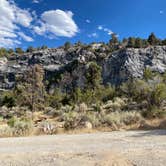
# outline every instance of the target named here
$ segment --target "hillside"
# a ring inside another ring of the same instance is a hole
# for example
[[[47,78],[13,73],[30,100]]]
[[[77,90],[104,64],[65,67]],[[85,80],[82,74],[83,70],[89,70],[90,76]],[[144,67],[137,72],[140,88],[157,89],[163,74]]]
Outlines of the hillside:
[[[109,131],[123,129],[165,128],[164,123],[166,116],[166,46],[162,45],[147,45],[146,47],[124,46],[122,43],[117,45],[115,41],[114,44],[94,43],[87,45],[79,43],[72,45],[68,43],[61,47],[55,48],[49,48],[45,47],[41,48],[28,50],[19,54],[14,52],[9,56],[2,56],[0,59],[0,102],[0,136],[16,136],[46,134],[53,134],[75,130],[92,129]],[[148,120],[152,120],[152,124]],[[153,121],[157,119],[157,123]]]
[[[72,46],[67,50],[63,47],[55,49],[43,49],[29,53],[24,53],[23,55],[19,55],[15,54],[7,59],[6,57],[0,58],[0,75],[1,79],[0,82],[0,86],[2,89],[6,89],[14,87],[16,78],[16,76],[20,75],[24,75],[25,71],[28,71],[30,67],[36,64],[40,65],[44,68],[45,72],[45,79],[51,80],[59,74],[69,74],[70,83],[74,82],[74,86],[79,87],[83,86],[85,81],[85,73],[89,63],[93,61],[97,63],[102,69],[102,79],[105,85],[109,83],[113,85],[118,85],[126,81],[130,78],[143,78],[143,73],[146,68],[150,69],[154,72],[164,73],[166,69],[166,46],[153,46],[146,48],[128,48],[120,49],[114,52],[109,52],[109,50],[106,46],[99,43],[100,44],[92,44],[85,47],[81,46]],[[64,82],[65,84],[69,84],[68,82]],[[52,85],[57,87],[60,85]]]

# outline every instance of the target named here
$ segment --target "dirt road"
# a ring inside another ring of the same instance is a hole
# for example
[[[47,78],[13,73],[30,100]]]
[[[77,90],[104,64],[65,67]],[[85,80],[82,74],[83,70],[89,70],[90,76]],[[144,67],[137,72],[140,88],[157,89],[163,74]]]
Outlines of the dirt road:
[[[66,135],[44,136],[33,137],[19,138],[0,138],[0,166],[66,166],[110,166],[114,165],[118,166],[127,166],[131,165],[142,166],[166,166],[166,130],[154,130],[152,131],[125,131],[105,133],[82,134],[74,135]]]

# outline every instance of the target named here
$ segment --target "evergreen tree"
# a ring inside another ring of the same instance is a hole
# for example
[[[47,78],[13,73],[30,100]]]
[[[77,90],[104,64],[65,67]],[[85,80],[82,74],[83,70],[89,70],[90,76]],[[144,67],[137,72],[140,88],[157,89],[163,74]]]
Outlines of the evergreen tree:
[[[135,38],[131,37],[129,37],[127,47],[130,48],[134,48],[135,46]]]
[[[34,51],[36,49],[34,47],[30,46],[29,46],[26,51],[26,52],[30,52],[30,53]]]
[[[17,97],[18,104],[21,105],[27,105],[32,111],[36,111],[42,109],[44,106],[44,99],[46,92],[45,93],[45,88],[43,82],[44,76],[44,72],[43,68],[39,65],[35,65],[30,68],[25,75],[23,79],[18,82],[17,83],[16,87],[14,91]]]
[[[149,45],[148,41],[145,39],[142,40],[143,44],[143,48],[147,48]]]
[[[135,41],[135,48],[142,48],[143,46],[143,40],[140,38],[136,38]]]
[[[99,87],[101,82],[101,67],[96,64],[95,62],[91,62],[89,65],[85,75],[86,79],[86,87],[89,89],[93,89],[93,90]]]
[[[23,54],[25,52],[21,49],[23,48],[16,48],[15,51],[17,54]]]
[[[9,49],[8,52],[10,55],[14,53],[14,50],[13,49]]]
[[[49,48],[45,45],[44,45],[40,48],[42,49],[46,49]]]
[[[71,47],[71,43],[70,42],[66,42],[64,45],[64,47],[66,51]]]
[[[128,44],[128,39],[124,38],[122,41],[121,45],[123,46],[121,47],[126,47]]]
[[[148,36],[148,41],[150,45],[154,46],[159,44],[159,38],[158,40],[154,33],[151,33],[149,37]]]
[[[0,48],[0,57],[5,56],[9,55],[8,54],[7,50],[4,48]]]
[[[110,45],[115,45],[119,43],[117,36],[114,32],[112,35],[111,33],[111,38],[109,42],[110,42]]]
[[[116,34],[114,32],[112,35],[111,33],[111,38],[109,42],[109,44],[112,50],[114,50],[118,48],[119,42]]]
[[[166,43],[166,39],[165,39],[163,40],[162,41],[162,45],[164,45],[165,47]]]

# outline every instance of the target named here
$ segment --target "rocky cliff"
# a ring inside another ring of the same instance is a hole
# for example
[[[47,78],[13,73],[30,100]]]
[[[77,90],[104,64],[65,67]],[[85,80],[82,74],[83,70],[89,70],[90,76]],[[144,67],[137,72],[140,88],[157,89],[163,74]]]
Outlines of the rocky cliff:
[[[55,49],[47,49],[35,51],[31,53],[26,53],[20,56],[14,55],[9,58],[0,58],[0,89],[9,89],[15,86],[15,82],[16,76],[20,75],[24,75],[25,71],[28,70],[31,65],[39,64],[42,65],[45,71],[45,78],[51,80],[51,86],[58,86],[67,85],[70,87],[71,85],[82,86],[85,81],[85,73],[88,66],[89,62],[96,61],[98,65],[102,66],[102,74],[103,82],[112,84],[117,85],[131,78],[142,78],[144,69],[148,67],[153,71],[163,73],[166,69],[166,46],[158,46],[138,49],[130,48],[121,49],[115,52],[110,53],[108,47],[102,44],[92,44],[87,46],[73,46],[67,49],[67,50],[63,47]],[[57,82],[55,78],[62,74],[64,75],[63,81]]]

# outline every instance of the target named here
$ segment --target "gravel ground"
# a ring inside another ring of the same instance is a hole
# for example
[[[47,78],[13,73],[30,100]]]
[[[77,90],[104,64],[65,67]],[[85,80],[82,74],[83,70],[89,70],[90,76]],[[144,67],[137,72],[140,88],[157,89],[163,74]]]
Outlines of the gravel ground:
[[[0,138],[0,166],[63,166],[83,166],[114,166],[112,165],[121,166],[166,166],[166,130],[153,130],[151,131],[128,131],[110,132],[87,134],[67,135],[43,136],[19,138]]]

